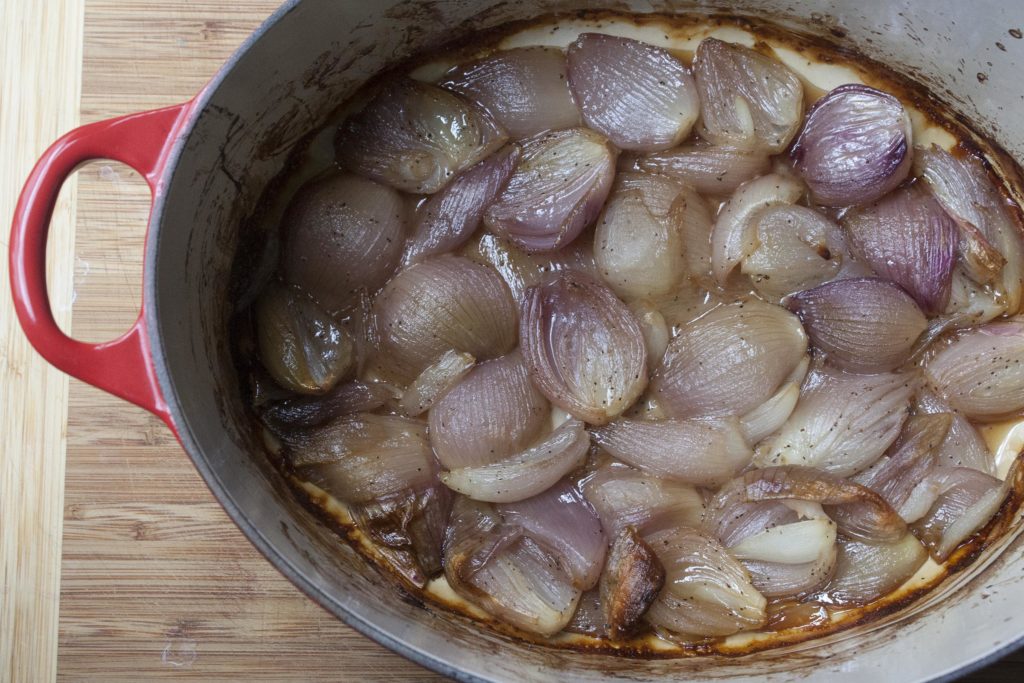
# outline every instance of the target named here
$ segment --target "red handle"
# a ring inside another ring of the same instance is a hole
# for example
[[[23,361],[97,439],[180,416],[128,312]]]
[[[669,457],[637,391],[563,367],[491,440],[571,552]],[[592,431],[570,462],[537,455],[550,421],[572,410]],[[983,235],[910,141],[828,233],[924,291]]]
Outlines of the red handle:
[[[171,147],[193,104],[189,103],[126,116],[83,126],[70,132],[53,144],[36,164],[23,189],[14,215],[10,245],[10,277],[15,309],[26,336],[39,353],[60,370],[153,412],[172,427],[167,406],[160,391],[149,350],[148,336],[142,314],[125,334],[113,341],[97,344],[84,343],[70,338],[58,328],[50,307],[46,281],[46,246],[51,218],[59,191],[64,181],[82,163],[99,158],[123,162],[142,174],[154,194],[161,192],[159,182]]]

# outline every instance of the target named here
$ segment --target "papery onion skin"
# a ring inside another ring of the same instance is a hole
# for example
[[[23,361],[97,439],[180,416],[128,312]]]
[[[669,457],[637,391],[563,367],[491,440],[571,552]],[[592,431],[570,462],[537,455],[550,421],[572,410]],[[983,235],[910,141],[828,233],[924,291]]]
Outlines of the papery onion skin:
[[[463,597],[504,621],[527,632],[548,636],[558,632],[571,620],[581,593],[572,586],[571,579],[550,551],[516,527],[503,526],[499,515],[488,505],[460,497],[455,501],[444,545],[444,569],[449,585]]]
[[[820,284],[839,277],[847,257],[845,241],[839,227],[821,214],[802,206],[775,205],[760,210],[754,218],[757,246],[742,262],[741,271],[748,276],[759,294],[771,302],[777,302],[785,296]]]
[[[282,254],[281,269],[286,281],[300,286],[312,294],[327,311],[335,314],[350,310],[358,304],[360,289],[374,294],[394,272],[400,261],[406,221],[406,208],[399,194],[387,186],[357,176],[345,174],[319,181],[303,188],[290,203],[282,220],[285,241]]]
[[[863,540],[887,542],[900,538],[907,528],[905,522],[879,494],[861,485],[811,467],[797,466],[781,466],[751,470],[727,483],[708,501],[707,517],[714,519],[738,504],[768,501],[808,501],[831,507],[831,515],[843,533]]]
[[[267,288],[255,305],[255,320],[261,361],[273,379],[281,386],[295,392],[305,394],[323,394],[351,374],[355,366],[355,350],[352,338],[333,318],[302,291],[274,284]]]
[[[399,401],[399,406],[403,414],[410,417],[415,417],[428,410],[460,381],[471,369],[475,363],[475,358],[470,354],[450,350],[440,356],[436,362],[424,370],[405,391]]]
[[[739,562],[730,556],[718,542],[691,529],[685,527],[655,533],[644,538],[654,550],[665,569],[666,578],[664,587],[645,615],[645,620],[653,626],[689,636],[723,636],[761,626],[765,620],[766,599],[751,585],[749,575]]]
[[[663,150],[677,144],[687,137],[700,112],[696,86],[687,68],[667,51],[658,47],[627,38],[595,33],[583,33],[567,50],[569,84],[587,126],[607,136],[620,149],[643,151]]]
[[[869,203],[878,199],[901,184],[910,172],[913,154],[911,125],[909,117],[899,100],[890,94],[859,84],[848,84],[837,87],[816,102],[809,111],[802,130],[791,150],[796,169],[810,188],[812,201],[828,206],[849,206]]]
[[[504,191],[485,213],[484,220],[490,230],[508,237],[524,249],[535,251],[552,251],[568,245],[598,216],[611,188],[617,153],[603,136],[583,128],[572,128],[539,135],[522,142],[522,156],[517,167]]]
[[[694,527],[699,525],[705,511],[703,497],[694,487],[680,482],[659,478],[620,464],[614,464],[602,467],[589,476],[582,484],[584,494],[600,516],[605,532],[612,537],[618,536],[626,527],[633,526],[644,535],[662,529],[670,529],[686,526]]]
[[[530,380],[528,370],[520,354],[515,352],[499,358],[476,365],[469,375],[430,409],[429,420],[431,442],[439,461],[447,469],[484,465],[502,460],[527,447],[538,435],[548,421],[549,406],[547,401]]]
[[[995,322],[960,334],[950,345],[939,350],[925,365],[925,373],[931,387],[948,401],[952,407],[972,419],[994,420],[1019,414],[1024,408],[1024,322]]]
[[[610,551],[606,570],[601,577],[599,588],[603,619],[608,628],[608,636],[614,640],[630,634],[639,623],[642,617],[661,591],[665,581],[665,570],[652,549],[633,527],[627,527],[615,538]]]
[[[574,586],[582,590],[588,590],[596,585],[604,565],[608,542],[596,513],[574,482],[563,480],[540,494],[516,503],[499,505],[497,509],[502,515],[506,524],[518,525],[537,540],[556,551],[565,569],[572,575]]]
[[[915,185],[890,193],[877,202],[847,214],[842,220],[854,251],[879,276],[893,281],[912,295],[924,312],[929,315],[942,312],[949,302],[951,281],[956,258],[957,234],[954,223],[931,196]]]
[[[406,246],[403,258],[405,263],[414,263],[428,256],[452,251],[468,240],[481,223],[484,212],[504,189],[520,157],[520,147],[510,144],[461,174],[443,190],[430,197],[418,211],[414,221],[413,234]]]
[[[753,453],[743,437],[738,420],[731,418],[649,421],[620,419],[592,432],[593,439],[611,455],[628,464],[659,476],[675,479],[699,486],[712,487],[722,484],[750,463]]]
[[[517,311],[509,290],[494,271],[459,257],[441,255],[411,266],[391,280],[374,302],[373,310],[380,352],[387,357],[390,369],[408,382],[450,349],[471,354],[480,361],[494,358],[509,352],[515,346]]]
[[[907,361],[916,341],[927,328],[927,319],[910,296],[892,282],[875,278],[860,278],[832,282],[789,296],[786,306],[799,316],[814,348],[824,352],[832,365],[853,372],[869,373],[893,370]]]
[[[509,136],[485,112],[460,96],[435,86],[405,78],[398,78],[386,84],[369,103],[340,126],[335,142],[337,160],[343,168],[410,193],[432,194],[446,185],[456,174],[478,162],[503,145]]]
[[[693,68],[701,103],[701,119],[698,129],[700,136],[713,143],[775,154],[784,150],[797,132],[803,113],[803,88],[799,78],[781,63],[745,47],[706,37],[697,48]]]
[[[897,541],[890,543],[868,543],[847,539],[840,540],[839,553],[834,576],[822,592],[821,598],[824,602],[842,606],[865,605],[894,591],[915,573],[927,559],[927,553],[918,540],[908,532]]]
[[[595,425],[605,424],[628,408],[640,395],[647,383],[646,350],[641,330],[629,309],[603,284],[581,273],[566,270],[550,282],[528,290],[520,324],[520,341],[522,352],[537,388],[553,403],[578,418]]]
[[[483,106],[516,140],[550,130],[556,130],[580,125],[580,114],[568,86],[566,59],[564,52],[557,48],[539,46],[501,50],[469,63],[456,66],[444,76],[441,86],[459,93]]]
[[[797,317],[781,308],[752,300],[718,307],[683,329],[670,343],[662,361],[652,376],[651,389],[669,415],[679,418],[734,415],[742,415],[757,407],[775,393],[791,371],[802,361],[806,352],[806,337]]]
[[[917,387],[917,378],[911,374],[855,375],[827,369],[813,371],[805,382],[798,406],[778,433],[760,445],[755,453],[754,463],[760,466],[785,465],[809,465],[840,476],[850,476],[868,467],[894,442],[907,415],[910,399]]]
[[[681,180],[703,195],[720,196],[730,195],[743,183],[768,173],[770,169],[770,161],[767,153],[722,146],[698,143],[694,144],[687,143],[679,147],[638,157],[633,162],[634,167],[640,171],[663,174]]]
[[[712,272],[717,282],[724,286],[735,267],[756,250],[758,244],[756,216],[764,208],[781,204],[791,204],[797,201],[804,192],[804,187],[797,179],[773,173],[742,184],[718,213],[711,237]]]
[[[507,503],[521,501],[544,492],[564,476],[581,465],[585,459],[590,445],[589,433],[583,428],[583,423],[576,420],[569,420],[558,427],[543,441],[505,460],[479,466],[457,468],[442,474],[441,479],[448,487],[475,500],[499,503]]]
[[[916,158],[919,175],[931,188],[936,198],[958,225],[962,235],[961,252],[968,270],[975,279],[983,284],[993,280],[998,281],[1008,309],[1013,313],[1019,309],[1024,288],[1024,244],[1019,223],[977,159],[969,157],[956,158],[934,145],[929,149],[918,149]]]

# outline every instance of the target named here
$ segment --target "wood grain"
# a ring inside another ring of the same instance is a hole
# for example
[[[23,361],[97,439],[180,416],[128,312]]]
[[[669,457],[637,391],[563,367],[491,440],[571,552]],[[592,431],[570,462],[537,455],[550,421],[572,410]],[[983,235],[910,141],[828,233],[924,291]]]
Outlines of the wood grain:
[[[223,513],[168,430],[146,413],[112,397],[47,369],[13,328],[5,291],[0,316],[3,331],[0,478],[0,558],[3,564],[3,593],[0,602],[0,681],[133,681],[170,678],[192,680],[341,681],[442,680],[353,632],[302,595],[259,555]],[[0,188],[0,216],[10,216],[15,189],[46,144],[81,118],[85,122],[177,102],[192,96],[239,43],[276,7],[276,0],[28,0],[0,3],[5,27],[13,27],[0,50],[0,149],[8,150]],[[100,340],[116,336],[135,318],[140,297],[143,235],[149,204],[148,192],[134,173],[121,165],[99,162],[79,172],[76,225],[70,219],[74,192],[67,193],[58,214],[65,219],[55,238],[53,297],[65,327],[74,281],[74,330],[81,339]],[[1024,655],[1018,653],[968,679],[987,682],[1019,680],[1024,673]],[[68,397],[66,486],[61,487],[65,391]],[[84,45],[80,105],[78,99],[77,45]],[[61,571],[59,629],[57,619],[58,567]],[[22,398],[30,386],[34,400]]]
[[[0,681],[47,681],[53,678],[56,665],[65,427],[68,378],[39,358],[21,333],[11,305],[7,257],[7,227],[0,232],[5,257],[0,260],[0,512]],[[18,192],[36,159],[57,136],[78,124],[83,0],[49,0],[45,2],[0,2],[0,23],[6,30],[0,45],[0,146],[4,152],[0,175],[0,221],[6,227],[14,211]],[[67,330],[70,322],[74,228],[75,180],[71,179],[65,186],[53,217],[49,247],[50,297],[59,324]]]
[[[274,681],[441,680],[353,632],[300,593],[257,553],[219,507],[168,430],[147,413],[75,381],[70,389],[58,666],[60,681],[133,681],[159,679]],[[276,6],[275,0],[205,2],[141,0],[89,1],[85,15],[81,105],[83,123],[182,101],[195,94],[237,46]],[[122,165],[98,161],[80,171],[75,277],[74,326],[79,338],[105,340],[122,332],[137,314],[141,291],[141,258],[150,197],[140,178]]]

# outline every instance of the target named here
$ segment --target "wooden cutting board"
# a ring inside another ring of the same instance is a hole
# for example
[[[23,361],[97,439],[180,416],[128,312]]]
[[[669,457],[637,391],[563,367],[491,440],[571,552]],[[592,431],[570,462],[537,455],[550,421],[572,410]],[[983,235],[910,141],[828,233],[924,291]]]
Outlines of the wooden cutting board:
[[[16,336],[11,336],[0,367],[4,374],[4,431],[3,545],[5,574],[0,612],[0,681],[44,681],[55,677],[68,681],[134,681],[154,679],[304,681],[432,681],[441,679],[358,635],[302,595],[255,551],[219,507],[168,430],[150,415],[88,386],[47,373]],[[274,0],[6,0],[3,19],[10,31],[3,48],[4,112],[12,108],[12,91],[37,107],[41,123],[22,122],[16,132],[8,116],[5,141],[18,147],[20,162],[4,178],[5,201],[27,171],[27,163],[63,128],[191,98],[252,30],[278,5]],[[143,233],[150,200],[141,179],[124,166],[99,161],[83,169],[61,207],[66,224],[53,239],[55,269],[65,268],[53,281],[57,313],[66,319],[70,309],[75,336],[92,342],[114,338],[135,319],[140,298]],[[973,680],[1020,680],[1024,667],[1020,656],[977,675]],[[7,291],[3,292],[4,334],[13,335]],[[62,436],[66,436],[66,467],[63,458]],[[66,399],[66,434],[61,433]]]

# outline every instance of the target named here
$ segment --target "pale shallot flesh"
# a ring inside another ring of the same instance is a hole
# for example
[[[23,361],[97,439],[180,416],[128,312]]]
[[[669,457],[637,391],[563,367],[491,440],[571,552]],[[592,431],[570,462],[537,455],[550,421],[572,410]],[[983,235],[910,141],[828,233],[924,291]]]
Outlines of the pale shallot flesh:
[[[414,595],[442,594],[537,642],[565,631],[588,635],[587,647],[641,648],[656,636],[692,651],[715,650],[733,633],[830,630],[835,612],[891,604],[923,585],[924,562],[963,563],[1002,531],[1019,478],[1005,443],[994,456],[985,440],[1024,417],[1024,244],[1012,187],[1001,187],[996,154],[973,156],[960,147],[913,147],[934,139],[916,110],[893,95],[859,83],[839,84],[819,98],[816,76],[792,71],[802,62],[772,40],[735,44],[708,37],[688,56],[667,30],[658,45],[599,31],[597,22],[581,33],[556,33],[456,50],[407,75],[397,70],[369,84],[308,149],[331,163],[284,180],[272,214],[281,234],[265,251],[279,260],[261,291],[239,303],[232,329],[257,433],[274,464],[307,502],[349,530]]]

